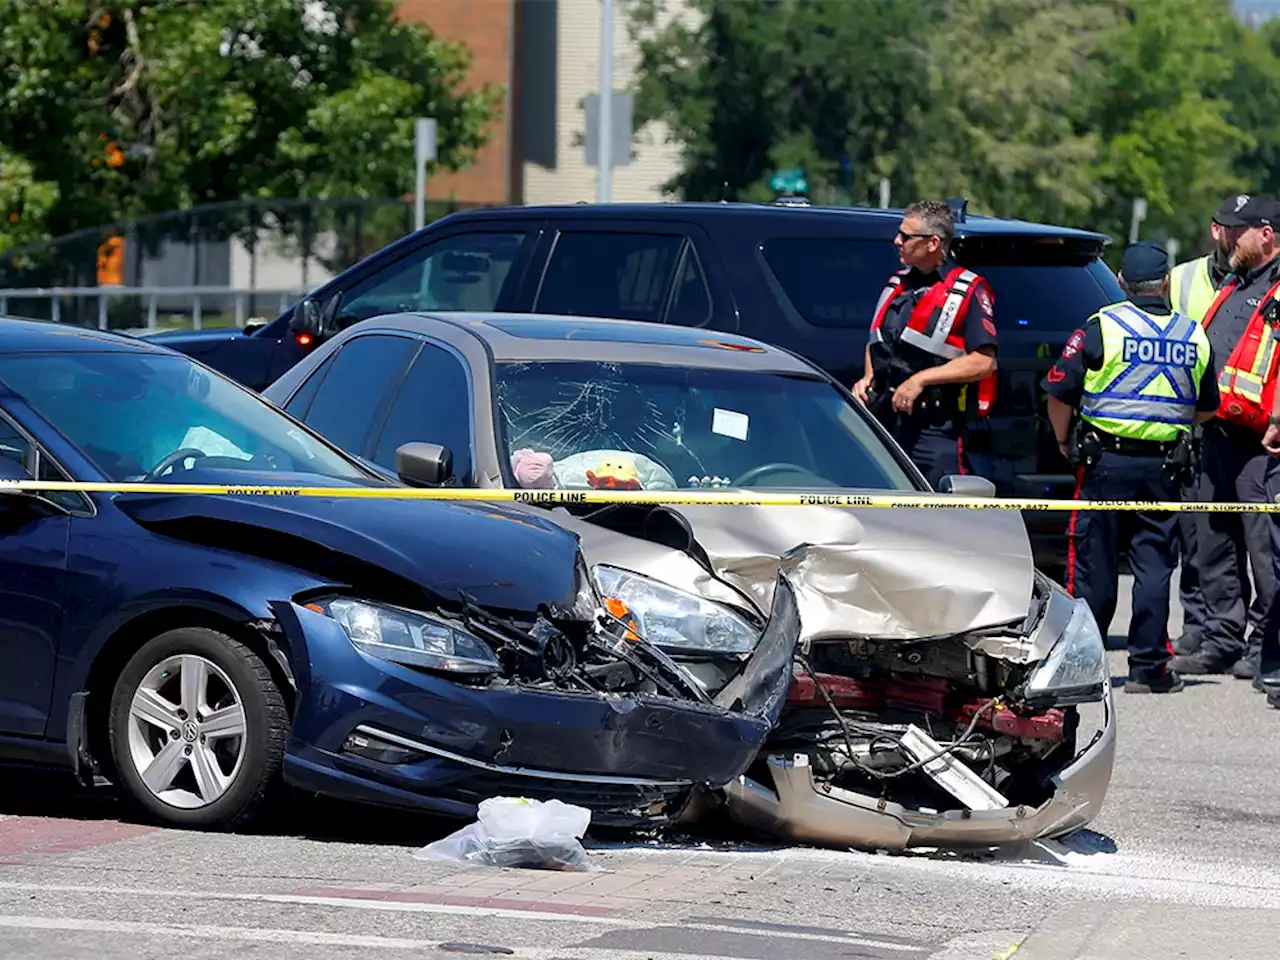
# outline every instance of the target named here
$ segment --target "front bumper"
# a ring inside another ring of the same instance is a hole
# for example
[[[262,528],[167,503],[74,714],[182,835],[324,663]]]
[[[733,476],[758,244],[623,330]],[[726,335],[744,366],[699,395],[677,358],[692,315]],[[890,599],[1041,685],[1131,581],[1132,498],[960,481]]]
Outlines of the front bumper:
[[[593,823],[624,826],[649,825],[675,820],[695,785],[719,787],[736,779],[753,761],[777,719],[791,679],[790,663],[801,626],[791,590],[780,588],[773,615],[752,658],[718,703],[706,704],[643,693],[602,695],[507,686],[471,687],[367,655],[353,647],[338,622],[295,604],[276,603],[277,618],[289,639],[298,680],[298,700],[283,769],[286,780],[303,790],[350,799],[470,817],[485,797],[511,795],[576,803],[593,810]],[[392,762],[370,759],[343,748],[353,733],[388,743],[405,751]]]
[[[1104,718],[1100,733],[1072,762],[1053,778],[1057,789],[1049,800],[1034,809],[1022,806],[991,810],[954,809],[928,815],[889,801],[815,782],[807,755],[768,758],[768,765],[773,781],[772,789],[742,775],[725,788],[730,814],[743,824],[792,841],[831,846],[898,850],[921,846],[982,847],[1004,846],[1042,838],[1060,836],[1091,822],[1100,811],[1111,779],[1116,751],[1116,722],[1113,695],[1108,684],[1102,704]]]

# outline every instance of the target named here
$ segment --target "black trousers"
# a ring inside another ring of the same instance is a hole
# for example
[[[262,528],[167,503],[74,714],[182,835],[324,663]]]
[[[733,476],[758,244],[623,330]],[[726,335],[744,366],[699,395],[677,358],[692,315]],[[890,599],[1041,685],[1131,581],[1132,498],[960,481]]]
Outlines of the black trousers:
[[[1117,604],[1119,575],[1118,556],[1121,543],[1127,543],[1130,567],[1134,577],[1131,618],[1128,636],[1129,678],[1142,682],[1150,682],[1165,674],[1172,652],[1168,634],[1171,580],[1177,557],[1176,514],[1144,511],[1124,512],[1085,511],[1071,514],[1067,590],[1088,603],[1104,637],[1108,635]],[[1086,500],[1178,500],[1178,484],[1169,478],[1161,455],[1134,456],[1105,451],[1094,466],[1081,469],[1075,498]]]
[[[1276,595],[1276,576],[1273,566],[1270,516],[1261,514],[1195,513],[1196,570],[1205,607],[1201,631],[1203,651],[1231,660],[1256,651],[1259,641],[1258,626],[1269,613]],[[1259,434],[1212,420],[1204,429],[1201,451],[1201,473],[1197,499],[1215,502],[1264,502],[1270,458],[1261,447]],[[1246,637],[1252,625],[1252,636]]]
[[[886,427],[924,475],[932,488],[937,489],[943,476],[955,474],[972,474],[973,471],[964,448],[964,435],[962,429],[952,426],[921,425],[910,420],[898,420],[886,423]]]
[[[1272,603],[1264,614],[1257,629],[1259,653],[1259,675],[1273,674],[1280,670],[1280,604]],[[1280,579],[1280,514],[1260,515],[1267,525],[1273,578]],[[1264,487],[1268,502],[1275,503],[1280,493],[1280,458],[1268,456],[1264,468]]]

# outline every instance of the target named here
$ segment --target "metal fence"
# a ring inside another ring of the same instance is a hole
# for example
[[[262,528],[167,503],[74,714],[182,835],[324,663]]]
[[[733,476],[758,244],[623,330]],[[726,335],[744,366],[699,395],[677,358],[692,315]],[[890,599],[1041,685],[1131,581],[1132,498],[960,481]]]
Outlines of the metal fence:
[[[256,200],[211,204],[83,230],[45,242],[14,249],[0,256],[0,313],[116,329],[222,325],[241,326],[251,317],[275,315],[284,306],[385,245],[413,231],[414,212],[412,199],[342,199],[334,200]],[[455,211],[484,205],[428,200],[425,217],[428,223]]]
[[[203,329],[207,326],[243,329],[251,321],[266,321],[282,312],[308,292],[311,288],[255,289],[216,287],[167,287],[100,287],[0,288],[0,315],[67,322],[109,330]],[[267,313],[257,313],[253,307],[266,304]]]

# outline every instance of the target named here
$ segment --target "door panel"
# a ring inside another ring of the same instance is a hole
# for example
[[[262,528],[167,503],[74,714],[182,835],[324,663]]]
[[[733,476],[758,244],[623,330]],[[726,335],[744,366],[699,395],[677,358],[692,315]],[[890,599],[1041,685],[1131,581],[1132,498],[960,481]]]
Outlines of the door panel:
[[[70,518],[26,497],[0,494],[0,734],[43,736],[47,722],[56,663],[57,641],[61,625]],[[22,460],[29,467],[34,462],[28,441],[4,419],[0,417],[0,455]]]

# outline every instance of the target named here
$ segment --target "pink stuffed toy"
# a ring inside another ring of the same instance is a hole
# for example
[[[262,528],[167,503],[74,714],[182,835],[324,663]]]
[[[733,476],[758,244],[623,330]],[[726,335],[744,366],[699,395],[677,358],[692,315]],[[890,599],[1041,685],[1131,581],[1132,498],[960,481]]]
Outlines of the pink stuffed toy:
[[[512,466],[517,482],[525,489],[551,489],[556,485],[552,468],[553,460],[550,454],[522,447],[512,455]]]

